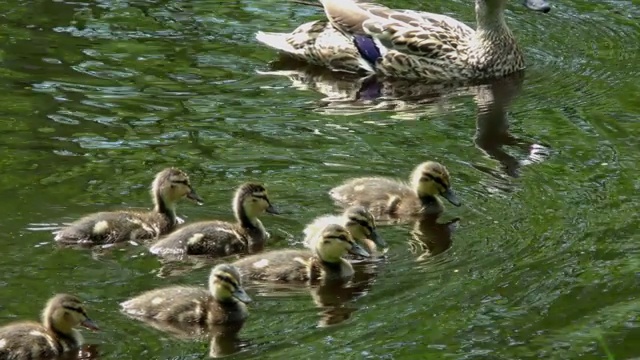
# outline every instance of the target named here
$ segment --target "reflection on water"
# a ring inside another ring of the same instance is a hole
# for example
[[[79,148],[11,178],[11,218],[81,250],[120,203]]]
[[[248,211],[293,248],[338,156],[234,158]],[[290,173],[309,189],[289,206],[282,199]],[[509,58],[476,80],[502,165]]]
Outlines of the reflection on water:
[[[290,59],[282,59],[271,64],[274,70],[258,72],[263,75],[285,76],[291,81],[294,88],[301,90],[311,89],[326,95],[313,109],[325,114],[358,115],[373,112],[393,110],[392,119],[413,120],[431,113],[435,114],[447,111],[445,102],[457,97],[473,96],[476,106],[476,132],[473,143],[485,154],[500,164],[499,169],[493,169],[483,165],[474,165],[477,169],[492,175],[497,182],[489,187],[508,191],[508,177],[515,178],[522,166],[545,161],[550,155],[550,147],[518,138],[509,131],[508,110],[513,101],[520,93],[525,77],[524,71],[512,74],[504,78],[471,83],[457,83],[425,84],[400,80],[380,82],[375,76],[363,77],[335,73],[313,66],[300,64]],[[513,147],[524,154],[524,160],[510,154],[504,147]]]
[[[3,18],[0,50],[2,161],[0,222],[1,268],[0,316],[2,323],[39,312],[41,304],[24,298],[44,299],[62,290],[86,297],[104,331],[87,335],[86,358],[117,359],[187,359],[207,357],[211,338],[181,341],[119,314],[118,303],[132,293],[179,283],[201,286],[213,263],[207,259],[169,263],[152,256],[142,244],[79,251],[55,247],[50,233],[60,224],[92,212],[147,206],[149,176],[169,164],[191,171],[209,205],[178,209],[188,222],[228,216],[230,192],[243,180],[264,180],[290,212],[264,224],[275,237],[267,246],[273,250],[294,245],[289,234],[299,234],[309,219],[334,210],[326,192],[346,178],[375,174],[403,177],[424,158],[445,162],[465,204],[458,208],[448,207],[442,216],[381,229],[391,248],[370,273],[360,274],[370,263],[356,263],[356,277],[340,288],[265,289],[269,295],[258,296],[238,340],[220,341],[220,354],[241,350],[232,359],[306,359],[319,353],[329,358],[458,359],[603,359],[605,343],[617,359],[637,358],[639,329],[637,209],[640,185],[637,174],[640,102],[639,76],[640,8],[636,1],[557,1],[550,16],[534,16],[513,1],[505,13],[527,57],[526,77],[485,83],[435,87],[332,76],[275,63],[271,71],[287,70],[289,77],[255,74],[274,58],[274,52],[258,45],[253,37],[258,30],[288,31],[299,24],[324,16],[319,11],[280,0],[204,1],[0,1]],[[384,4],[452,15],[471,25],[474,20],[473,2],[458,0],[423,2],[385,0]]]
[[[358,306],[353,302],[358,298],[367,294],[372,286],[376,276],[376,268],[377,264],[365,263],[354,265],[355,274],[348,282],[338,280],[326,281],[321,284],[310,289],[310,293],[316,306],[321,309],[318,326],[323,327],[340,324],[344,321],[349,319],[352,313],[358,310]]]
[[[452,244],[452,235],[459,225],[460,218],[455,218],[443,223],[437,221],[441,214],[432,214],[430,215],[424,215],[415,221],[411,234],[411,238],[409,241],[409,245],[411,253],[419,255],[417,259],[420,260],[440,254],[450,248]]]
[[[216,358],[227,356],[237,352],[250,344],[239,338],[239,333],[244,324],[220,325],[206,325],[190,323],[172,322],[166,322],[148,318],[134,317],[127,315],[128,317],[142,322],[146,325],[172,336],[172,337],[183,341],[200,342],[209,340],[209,357]]]
[[[93,344],[85,344],[77,351],[71,351],[65,352],[56,359],[60,360],[89,360],[100,359],[99,345]]]

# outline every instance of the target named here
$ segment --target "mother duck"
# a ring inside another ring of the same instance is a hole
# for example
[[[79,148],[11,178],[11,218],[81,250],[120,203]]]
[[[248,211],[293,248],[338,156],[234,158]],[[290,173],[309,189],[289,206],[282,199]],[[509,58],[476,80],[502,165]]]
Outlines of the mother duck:
[[[266,45],[294,58],[335,71],[354,73],[375,74],[390,78],[437,82],[501,77],[525,68],[523,55],[504,19],[504,9],[508,0],[475,0],[477,27],[476,31],[463,23],[448,16],[420,11],[391,9],[385,6],[353,0],[319,0],[324,9],[327,19],[305,23],[291,33],[279,33],[257,32],[256,39]],[[529,9],[546,13],[551,9],[545,0],[524,0],[524,4]]]

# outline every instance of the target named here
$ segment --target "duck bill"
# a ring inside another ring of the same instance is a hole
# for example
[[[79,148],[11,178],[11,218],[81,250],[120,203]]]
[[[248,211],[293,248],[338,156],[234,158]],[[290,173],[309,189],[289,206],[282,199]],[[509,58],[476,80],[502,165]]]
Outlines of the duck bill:
[[[354,255],[369,258],[370,256],[370,254],[359,245],[355,243],[354,243],[350,250],[348,252]]]
[[[239,288],[233,292],[232,295],[235,298],[240,301],[244,303],[250,303],[252,300],[245,291],[244,289],[240,288]]]
[[[386,248],[387,247],[387,243],[386,242],[378,233],[376,229],[373,229],[371,233],[371,240],[378,246],[382,248]]]
[[[461,202],[456,195],[451,189],[447,189],[447,190],[441,193],[440,195],[446,199],[452,204],[455,206],[461,206]]]
[[[100,330],[96,323],[91,320],[92,319],[87,318],[83,321],[82,321],[80,325],[84,327],[93,331],[98,331]]]
[[[185,196],[189,199],[193,201],[197,204],[199,205],[203,205],[204,201],[203,200],[195,191],[196,190],[191,189],[191,191]]]
[[[545,13],[548,13],[551,9],[551,7],[546,0],[524,0],[524,4],[528,9]]]
[[[274,214],[280,214],[279,210],[274,206],[270,203],[267,209],[266,210],[267,213]]]

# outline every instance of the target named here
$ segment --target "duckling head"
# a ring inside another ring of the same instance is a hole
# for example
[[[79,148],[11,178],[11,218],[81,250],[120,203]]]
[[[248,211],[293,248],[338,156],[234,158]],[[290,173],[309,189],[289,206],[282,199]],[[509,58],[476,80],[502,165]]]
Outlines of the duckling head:
[[[72,334],[74,328],[79,325],[92,330],[99,330],[98,326],[89,318],[81,300],[74,296],[66,294],[58,294],[49,300],[42,314],[42,320],[45,328],[52,329],[64,334]]]
[[[437,162],[427,161],[417,166],[414,170],[411,176],[411,181],[412,187],[416,190],[417,194],[420,198],[431,197],[438,195],[442,196],[455,206],[460,206],[461,204],[455,193],[451,190],[449,173],[445,166]]]
[[[244,214],[248,219],[254,219],[265,212],[273,214],[279,214],[278,210],[271,203],[267,190],[263,185],[258,183],[248,182],[240,186],[236,192],[233,202],[233,208],[234,212],[238,218],[242,218]]]
[[[345,210],[343,215],[346,220],[346,228],[355,240],[360,240],[371,239],[377,246],[384,247],[388,246],[382,237],[377,233],[375,220],[371,212],[362,206],[357,205],[349,207]]]
[[[330,263],[340,262],[342,257],[348,253],[364,257],[370,257],[370,254],[354,241],[349,231],[344,227],[336,224],[332,224],[325,227],[322,232],[321,236],[316,243],[315,251],[321,260]]]
[[[219,264],[212,270],[209,281],[210,290],[216,300],[223,302],[236,299],[244,303],[248,303],[252,301],[242,286],[241,276],[238,270],[235,266],[228,264]]]
[[[184,172],[176,168],[166,168],[157,174],[151,186],[151,193],[157,201],[162,200],[163,203],[170,206],[177,203],[181,199],[185,197],[201,205],[203,202],[202,198],[196,193],[191,184],[188,175]]]

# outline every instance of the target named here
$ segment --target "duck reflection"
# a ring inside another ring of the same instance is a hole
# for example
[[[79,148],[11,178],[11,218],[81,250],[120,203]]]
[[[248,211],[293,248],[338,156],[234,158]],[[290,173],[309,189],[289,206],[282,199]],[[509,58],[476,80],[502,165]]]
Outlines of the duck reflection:
[[[417,259],[422,260],[428,257],[437,255],[449,249],[452,244],[452,235],[458,227],[460,219],[458,217],[443,223],[438,222],[439,214],[426,215],[417,219],[411,232],[411,238],[409,242],[410,251],[414,254],[420,254]]]
[[[518,177],[521,166],[544,161],[549,154],[549,149],[545,146],[518,138],[509,132],[508,109],[515,98],[520,94],[524,78],[524,73],[520,72],[508,77],[494,80],[483,85],[479,85],[474,88],[477,107],[476,132],[474,138],[475,145],[488,156],[501,164],[501,172],[510,177]],[[515,148],[526,155],[524,159],[520,160],[503,149],[508,146]],[[497,175],[495,171],[479,166],[475,168]]]
[[[509,130],[508,110],[515,98],[520,94],[524,78],[524,72],[519,72],[503,78],[470,83],[457,83],[425,84],[400,80],[382,82],[373,76],[361,78],[346,74],[338,74],[308,65],[301,65],[288,59],[272,63],[272,71],[260,73],[267,75],[286,76],[292,82],[292,86],[301,90],[313,90],[326,95],[314,107],[315,111],[328,114],[353,115],[382,111],[394,111],[393,119],[414,120],[429,114],[438,115],[445,111],[444,106],[449,99],[465,96],[472,96],[477,105],[476,130],[474,137],[474,143],[485,155],[499,163],[498,168],[493,169],[484,165],[474,165],[477,169],[499,178],[506,177],[517,177],[521,166],[544,161],[549,155],[549,147],[514,136]],[[512,147],[522,154],[518,156],[505,151],[505,147]]]

